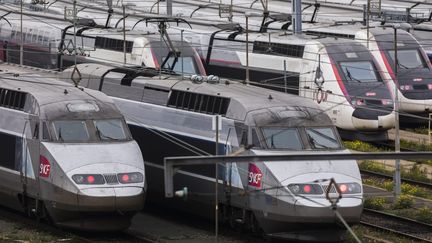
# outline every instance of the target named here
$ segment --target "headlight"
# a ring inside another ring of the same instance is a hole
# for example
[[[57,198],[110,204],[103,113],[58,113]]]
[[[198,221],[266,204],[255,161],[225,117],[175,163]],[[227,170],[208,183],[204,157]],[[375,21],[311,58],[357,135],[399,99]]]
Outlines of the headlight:
[[[98,174],[75,174],[77,175],[73,175],[72,178],[76,184],[93,184],[91,185],[100,184],[105,184],[105,181],[102,175]]]
[[[342,193],[343,194],[350,194],[361,193],[361,188],[360,184],[356,183],[341,183],[337,185]]]
[[[118,179],[120,183],[124,184],[131,183],[138,183],[143,182],[143,176],[141,173],[137,172],[134,172],[130,173],[121,173],[117,174]]]
[[[289,183],[288,188],[292,193],[297,194],[306,194],[310,195],[314,194],[316,195],[323,194],[323,191],[320,185],[316,184],[290,184]]]

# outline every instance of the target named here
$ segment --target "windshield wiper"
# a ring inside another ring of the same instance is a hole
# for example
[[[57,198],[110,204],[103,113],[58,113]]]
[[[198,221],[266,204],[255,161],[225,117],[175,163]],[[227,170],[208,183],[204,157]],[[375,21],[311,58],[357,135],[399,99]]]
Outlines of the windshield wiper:
[[[102,133],[96,125],[96,134],[98,135],[99,139],[103,140],[104,139],[115,140],[119,140],[119,139],[108,136]]]
[[[410,68],[404,65],[399,62],[398,61],[398,66],[399,66],[405,69],[410,69]]]
[[[58,138],[60,141],[64,141],[63,137],[62,139],[61,131],[61,127],[60,126],[58,134]]]
[[[349,68],[345,68],[347,76],[350,80],[356,81],[361,83],[361,80],[359,80],[353,77],[348,69]]]
[[[274,149],[276,148],[274,144],[274,136],[272,133],[271,138],[271,148]]]

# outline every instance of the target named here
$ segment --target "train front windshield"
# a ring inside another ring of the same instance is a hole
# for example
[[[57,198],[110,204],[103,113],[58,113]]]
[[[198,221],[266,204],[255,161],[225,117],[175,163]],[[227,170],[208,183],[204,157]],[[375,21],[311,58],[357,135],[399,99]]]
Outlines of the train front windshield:
[[[195,64],[195,59],[192,57],[187,56],[183,57],[179,57],[178,56],[177,61],[175,57],[170,57],[166,62],[163,67],[164,69],[168,69],[174,71],[175,73],[182,74],[180,73],[189,74],[199,74],[199,72]],[[162,58],[165,59],[166,57]]]
[[[52,122],[54,132],[53,136],[43,135],[46,137],[51,137],[51,140],[62,142],[79,142],[102,141],[117,141],[128,140],[130,137],[128,132],[125,128],[124,122],[120,119],[104,119],[102,120],[60,120]]]
[[[410,50],[398,50],[397,53],[398,59],[399,69],[408,69],[423,68],[427,68],[427,66],[426,62],[423,58],[422,56],[417,49],[412,49]],[[390,56],[393,65],[395,58],[395,54],[394,50],[391,50],[387,52]]]
[[[370,83],[375,82],[379,82],[376,72],[376,69],[372,62],[368,61],[357,61],[355,62],[340,62],[340,65],[343,72],[345,76],[345,79],[349,81],[349,82]]]
[[[333,129],[329,128],[305,128],[308,140],[308,141],[312,148],[317,149],[336,149],[341,148],[340,144],[334,133]]]
[[[303,148],[303,146],[300,138],[298,128],[275,128],[269,127],[267,128],[263,128],[262,130],[267,146],[271,149],[284,149],[299,150]]]
[[[261,129],[264,139],[267,148],[272,149],[302,150],[306,147],[319,150],[322,149],[341,149],[342,146],[333,129],[329,127],[298,128],[270,127],[263,127]]]

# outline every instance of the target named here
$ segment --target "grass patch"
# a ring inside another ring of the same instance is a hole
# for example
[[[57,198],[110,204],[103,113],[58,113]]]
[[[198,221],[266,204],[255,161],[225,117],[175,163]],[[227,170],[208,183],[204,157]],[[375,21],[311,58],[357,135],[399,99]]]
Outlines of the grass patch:
[[[385,150],[378,148],[368,143],[356,140],[354,141],[345,141],[343,142],[345,147],[349,149],[364,152],[380,152],[385,151]]]
[[[359,162],[359,166],[360,170],[364,170],[376,172],[388,175],[391,175],[392,173],[391,171],[387,170],[383,164],[368,160],[365,160],[360,163]]]
[[[430,191],[424,188],[406,183],[402,181],[401,187],[401,191],[403,195],[415,196],[432,200],[432,195]],[[372,179],[363,179],[364,184],[377,187],[382,188],[390,192],[393,191],[394,182],[392,180]]]
[[[383,210],[384,208],[387,203],[385,198],[374,197],[376,198],[369,198],[364,201],[364,207],[370,209],[379,210]]]
[[[432,151],[432,145],[431,145],[427,143],[419,143],[411,141],[404,140],[400,140],[400,144],[402,148],[408,149],[416,151]]]

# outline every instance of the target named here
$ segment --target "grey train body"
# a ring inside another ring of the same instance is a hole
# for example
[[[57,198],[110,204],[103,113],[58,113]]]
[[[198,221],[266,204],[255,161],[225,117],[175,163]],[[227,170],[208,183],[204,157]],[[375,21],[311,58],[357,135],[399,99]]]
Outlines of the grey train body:
[[[89,230],[107,231],[127,228],[133,215],[144,206],[146,188],[143,157],[137,143],[132,139],[123,117],[111,99],[100,92],[75,87],[54,78],[54,73],[37,74],[29,68],[1,64],[0,81],[0,179],[0,190],[1,204],[30,214],[39,218],[50,218],[57,226]],[[137,180],[124,181],[132,173],[140,178]],[[114,130],[119,133],[108,133],[107,129]]]
[[[215,166],[183,167],[174,177],[175,189],[180,190],[187,186],[190,193],[187,200],[177,199],[164,199],[163,194],[163,157],[191,155],[210,155],[215,153],[215,133],[212,129],[212,120],[214,115],[220,115],[222,120],[218,148],[218,154],[276,154],[305,152],[318,153],[331,151],[336,153],[345,152],[335,127],[327,115],[311,101],[304,98],[230,81],[218,81],[208,77],[208,82],[197,79],[194,81],[182,80],[178,77],[156,76],[148,75],[145,70],[124,69],[94,64],[79,64],[78,68],[82,76],[81,85],[91,89],[97,89],[112,97],[124,115],[132,133],[144,153],[149,188],[148,201],[166,203],[173,207],[179,207],[206,217],[212,217],[214,206],[214,194]],[[295,162],[269,163],[265,162],[244,164],[232,163],[218,166],[219,198],[223,219],[231,223],[239,222],[249,228],[260,228],[267,234],[278,234],[299,239],[323,239],[321,234],[309,236],[311,231],[334,232],[332,240],[341,238],[340,233],[346,231],[337,225],[337,220],[325,196],[324,189],[330,178],[334,178],[337,182],[348,185],[351,191],[345,193],[337,208],[346,220],[353,224],[359,222],[362,209],[362,193],[360,173],[356,161],[321,161]],[[68,69],[59,74],[62,80],[69,80],[73,69]]]

